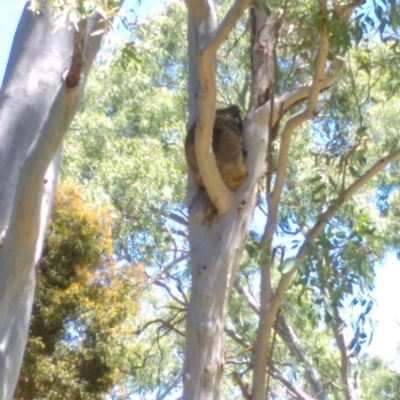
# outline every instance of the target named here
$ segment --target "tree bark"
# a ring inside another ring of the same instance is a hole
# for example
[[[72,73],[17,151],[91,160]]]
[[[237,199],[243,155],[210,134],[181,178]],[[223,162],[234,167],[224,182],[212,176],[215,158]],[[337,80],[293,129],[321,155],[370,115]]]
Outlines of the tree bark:
[[[78,32],[64,24],[54,33],[54,16],[50,6],[43,6],[39,14],[32,14],[27,5],[22,15],[14,40],[0,96],[0,230],[2,234],[0,255],[0,400],[12,400],[21,365],[27,338],[36,278],[36,267],[39,261],[56,185],[62,140],[76,112],[88,72],[101,43],[101,35],[91,36],[99,27],[100,15],[96,14],[87,23],[87,30]],[[73,88],[64,83],[69,70],[74,68],[73,55],[78,40],[84,50],[79,80]]]

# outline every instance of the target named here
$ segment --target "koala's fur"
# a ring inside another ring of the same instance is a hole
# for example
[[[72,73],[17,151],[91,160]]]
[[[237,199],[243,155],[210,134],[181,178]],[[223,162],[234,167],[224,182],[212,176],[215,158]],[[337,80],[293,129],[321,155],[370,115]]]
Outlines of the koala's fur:
[[[246,153],[243,147],[243,134],[242,136],[243,124],[240,114],[240,108],[236,105],[232,105],[226,108],[217,110],[214,124],[212,142],[213,150],[221,176],[227,187],[233,190],[239,187],[244,181],[248,175],[243,160]],[[188,167],[200,187],[205,187],[199,172],[195,151],[195,137],[196,123],[189,130],[185,142],[185,153]]]

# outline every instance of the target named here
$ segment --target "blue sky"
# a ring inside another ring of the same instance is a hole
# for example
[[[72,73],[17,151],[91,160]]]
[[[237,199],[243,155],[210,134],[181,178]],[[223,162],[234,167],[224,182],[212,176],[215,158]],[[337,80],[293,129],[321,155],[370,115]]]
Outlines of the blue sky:
[[[373,309],[371,315],[377,322],[373,341],[368,350],[369,353],[378,355],[388,362],[394,362],[396,370],[400,372],[400,358],[397,351],[400,340],[400,294],[399,286],[400,280],[400,264],[394,255],[389,254],[382,266],[377,267],[376,288],[374,292],[374,296],[378,304]],[[0,52],[0,82],[2,82],[13,38],[23,7],[24,1],[10,1],[3,0],[0,4],[0,25],[1,29]],[[163,7],[164,0],[141,0],[140,13],[143,16],[151,12],[157,11]],[[125,6],[136,8],[137,0],[126,0]]]
[[[0,82],[2,82],[5,70],[15,31],[22,12],[23,6],[23,2],[19,1],[3,1],[0,5],[0,26],[1,36],[2,40],[0,40]]]

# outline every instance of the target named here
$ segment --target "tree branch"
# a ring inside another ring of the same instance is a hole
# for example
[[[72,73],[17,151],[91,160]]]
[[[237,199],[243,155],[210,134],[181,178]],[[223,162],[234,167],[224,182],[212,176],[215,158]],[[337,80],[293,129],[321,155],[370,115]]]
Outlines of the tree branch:
[[[211,200],[220,215],[226,213],[232,205],[233,199],[232,193],[225,184],[218,169],[212,149],[212,139],[213,125],[215,118],[216,94],[215,61],[215,55],[218,48],[225,39],[240,17],[249,4],[251,0],[236,0],[235,2],[214,32],[200,50],[198,61],[198,69],[200,86],[201,90],[198,101],[199,111],[199,118],[196,125],[195,142],[195,150],[199,171],[208,194]]]
[[[358,7],[362,5],[367,1],[363,0],[357,0],[345,5],[344,5],[340,7],[339,6],[335,7],[335,12],[339,19],[340,18],[343,22],[348,22],[353,11]]]
[[[317,372],[313,367],[308,358],[306,354],[301,347],[300,341],[297,336],[292,327],[291,327],[283,316],[279,319],[278,332],[279,335],[286,345],[293,356],[303,365],[304,369],[304,376],[306,380],[312,389],[315,399],[322,400],[329,400],[319,376]]]
[[[174,258],[172,261],[162,268],[162,270],[156,273],[156,274],[149,278],[149,284],[153,284],[154,282],[159,281],[161,277],[167,275],[170,270],[176,265],[183,261],[187,260],[190,256],[188,254],[184,254],[179,257]]]
[[[248,390],[248,385],[244,383],[241,377],[237,371],[234,371],[232,374],[233,378],[239,387],[241,391],[242,395],[245,400],[251,400],[251,396]]]
[[[312,88],[312,82],[311,84],[304,86],[296,88],[285,93],[275,100],[274,110],[273,117],[273,124],[283,115],[295,105],[302,101],[306,100],[309,97],[311,88]],[[335,68],[323,81],[321,87],[321,91],[329,87],[338,74],[341,68]]]
[[[179,215],[171,212],[170,214],[166,216],[168,218],[175,222],[176,222],[186,227],[188,226],[188,220]]]
[[[233,330],[226,327],[225,326],[224,330],[227,335],[233,340],[245,348],[249,348],[248,344],[245,342],[243,338],[234,331]]]
[[[250,308],[257,314],[259,314],[260,310],[260,306],[252,294],[247,289],[240,285],[240,281],[236,280],[234,286],[235,290],[240,294],[245,297],[247,303]]]
[[[317,236],[321,233],[326,225],[330,220],[340,209],[347,200],[348,200],[365,184],[390,163],[400,158],[400,147],[386,156],[377,161],[374,165],[344,191],[340,197],[321,215],[315,225],[307,234],[305,240],[296,257],[297,260],[301,260],[305,257],[310,246],[315,240]],[[296,266],[286,273],[282,274],[273,297],[271,308],[276,314],[281,305],[285,291],[296,271]]]
[[[341,388],[343,394],[346,400],[352,400],[348,379],[348,360],[347,356],[346,345],[343,332],[343,321],[341,318],[337,307],[333,307],[334,317],[330,325],[332,330],[334,334],[335,340],[339,350],[341,362],[340,368],[341,378],[342,383]]]
[[[268,198],[269,211],[268,226],[266,234],[268,238],[272,238],[273,233],[276,228],[278,209],[287,169],[289,148],[292,135],[295,129],[305,122],[314,117],[317,105],[319,93],[325,86],[325,66],[329,50],[329,40],[326,22],[324,21],[320,30],[320,41],[316,58],[316,62],[312,85],[309,90],[308,101],[306,109],[296,114],[288,120],[283,131],[280,146],[278,162],[278,168],[274,187]],[[324,8],[320,11],[325,14],[326,10],[326,4],[322,4]]]
[[[251,0],[236,0],[229,10],[208,41],[205,45],[203,49],[207,49],[215,54],[219,47],[226,39],[230,32],[233,28],[240,17],[251,2]]]
[[[285,378],[274,368],[274,370],[269,373],[276,379],[285,387],[299,400],[313,400],[313,398],[311,397],[302,390],[293,385],[290,381]]]
[[[301,124],[314,116],[320,91],[323,89],[325,80],[325,66],[329,50],[329,40],[326,19],[326,0],[319,0],[319,11],[322,16],[321,25],[319,32],[319,44],[316,59],[315,70],[311,87],[309,91],[308,103],[306,109],[290,118],[286,125],[282,134],[278,164],[278,169],[274,187],[272,191],[267,197],[268,209],[268,219],[265,231],[263,237],[263,239],[270,248],[277,223],[277,218],[280,200],[287,168],[289,148],[291,137],[295,129]],[[254,356],[254,366],[252,390],[252,395],[255,400],[260,400],[264,398],[265,394],[265,372],[267,367],[268,355],[268,345],[271,329],[283,300],[283,296],[287,286],[280,287],[282,280],[288,286],[292,276],[286,276],[289,274],[283,274],[278,285],[276,292],[272,295],[270,278],[271,272],[271,267],[267,261],[262,269],[261,286],[261,297],[259,325]]]
[[[329,220],[336,214],[346,201],[347,201],[364,185],[368,182],[386,166],[400,157],[400,147],[386,156],[381,158],[368,170],[360,177],[351,184],[342,194],[325,212],[321,214],[316,224],[307,234],[305,242],[299,252],[298,258],[305,255],[308,247],[322,231]]]
[[[170,330],[176,333],[182,337],[185,337],[185,333],[174,327],[173,322],[174,316],[167,321],[161,318],[158,318],[150,321],[144,324],[141,328],[136,331],[132,332],[136,335],[138,335],[145,331],[148,327],[154,324],[158,324],[162,325],[166,327]]]
[[[185,307],[187,306],[187,302],[183,299],[179,298],[177,294],[173,293],[173,290],[168,284],[161,280],[156,278],[155,280],[154,278],[154,284],[165,289],[171,297],[172,298],[178,303]]]
[[[157,399],[157,400],[161,400],[165,399],[170,392],[175,388],[178,383],[182,378],[183,372],[181,371],[174,379],[169,385],[163,392],[163,393],[158,396]]]

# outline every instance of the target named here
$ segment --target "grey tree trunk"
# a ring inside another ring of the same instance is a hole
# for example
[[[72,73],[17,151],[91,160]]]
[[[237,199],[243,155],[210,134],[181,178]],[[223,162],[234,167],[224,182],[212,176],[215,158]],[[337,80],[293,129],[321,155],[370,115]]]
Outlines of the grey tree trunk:
[[[26,5],[18,26],[0,95],[0,228],[1,236],[0,259],[0,400],[12,400],[26,344],[36,279],[36,267],[40,259],[44,237],[51,209],[56,184],[63,138],[76,112],[88,72],[101,43],[101,35],[91,36],[92,32],[99,29],[100,16],[96,15],[81,24],[79,33],[65,25],[54,31],[54,17],[51,8],[44,5],[39,14],[33,14]]]
[[[197,201],[202,202],[196,196],[196,186],[189,175],[188,200],[190,209],[189,216],[189,233],[192,285],[190,302],[188,308],[186,332],[186,349],[183,380],[184,384],[184,398],[188,400],[197,399],[202,400],[223,399],[222,380],[224,368],[224,327],[228,300],[248,233],[255,204],[258,185],[265,172],[265,165],[269,118],[269,107],[255,110],[255,105],[247,116],[244,132],[246,149],[248,153],[246,166],[249,176],[244,184],[232,194],[232,202],[227,213],[217,217],[213,224],[204,224],[196,218]],[[250,2],[236,1],[221,23],[216,26],[214,5],[212,2],[187,0],[188,13],[189,73],[189,119],[191,123],[208,112],[207,108],[211,106],[211,114],[215,113],[215,92],[206,98],[209,94],[201,81],[201,76],[207,73],[214,74],[212,62],[205,65],[199,59],[218,37],[228,25],[233,26],[237,19]]]

